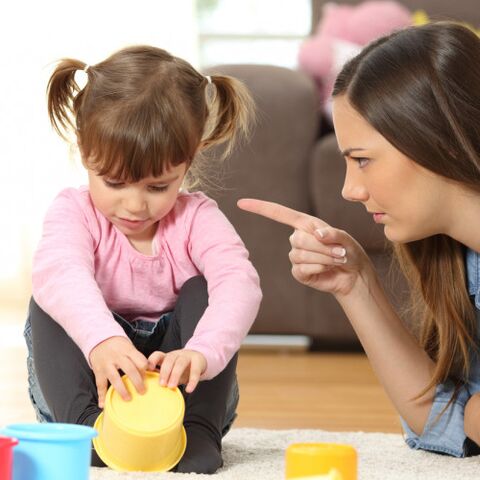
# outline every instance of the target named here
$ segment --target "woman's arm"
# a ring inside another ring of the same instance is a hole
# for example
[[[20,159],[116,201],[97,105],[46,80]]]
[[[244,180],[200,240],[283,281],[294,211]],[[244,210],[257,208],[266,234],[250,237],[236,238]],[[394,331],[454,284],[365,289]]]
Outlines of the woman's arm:
[[[333,228],[324,222],[316,218],[273,203],[254,200],[239,200],[239,208],[262,215],[295,228],[295,232],[290,238],[292,249],[289,255],[292,265],[292,274],[299,282],[321,291],[331,293],[335,296],[351,322],[379,380],[382,384],[397,410],[412,430],[419,435],[423,432],[432,405],[434,394],[433,389],[419,400],[411,400],[428,385],[435,365],[410,333],[394,310],[385,294],[371,261],[361,246],[346,232]]]
[[[464,426],[465,434],[478,445],[480,445],[480,393],[476,393],[470,397],[465,407],[464,418]]]
[[[417,400],[412,400],[430,381],[434,367],[433,362],[404,325],[387,298],[374,269],[372,265],[359,273],[357,281],[348,295],[335,295],[352,324],[377,376],[400,415],[417,435],[422,435],[431,408],[434,395],[433,388],[424,396]]]

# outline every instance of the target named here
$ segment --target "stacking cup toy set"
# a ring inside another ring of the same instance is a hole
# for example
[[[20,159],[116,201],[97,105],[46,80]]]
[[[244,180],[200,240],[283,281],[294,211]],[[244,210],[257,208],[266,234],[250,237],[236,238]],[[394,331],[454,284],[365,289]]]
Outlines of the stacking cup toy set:
[[[4,436],[0,436],[0,480],[11,480],[12,462],[13,454],[12,450],[14,446],[18,444],[18,440]]]
[[[146,391],[143,395],[138,394],[128,377],[124,376],[123,381],[131,396],[131,401],[125,402],[111,386],[107,392],[104,410],[95,423],[95,427],[100,434],[93,441],[97,453],[104,463],[115,470],[126,471],[163,472],[168,471],[176,465],[183,455],[186,447],[186,434],[183,425],[185,406],[183,397],[178,388],[172,389],[160,386],[158,372],[146,372],[144,380]]]
[[[339,444],[327,443],[300,443],[291,445],[287,448],[285,458],[285,479],[306,480],[357,480],[357,455],[356,451],[352,446]]]
[[[6,439],[1,437],[0,446],[2,453],[0,459],[0,480],[65,480],[88,480],[91,457],[91,439],[97,434],[94,429],[86,426],[56,423],[49,424],[13,424],[2,429],[0,433],[10,438]],[[13,453],[13,468],[10,468],[11,462],[11,457],[4,447],[9,440],[11,446],[15,445]],[[6,459],[5,466],[2,460]]]
[[[178,388],[172,389],[160,386],[158,373],[148,371],[145,376],[146,393],[139,395],[128,377],[124,376],[123,381],[131,396],[131,400],[126,403],[112,387],[108,389],[104,409],[97,419],[94,428],[78,425],[55,423],[13,424],[0,430],[0,480],[88,480],[91,461],[92,439],[97,453],[107,466],[120,471],[164,472],[169,470],[177,464],[183,455],[186,447],[186,435],[183,423],[185,408],[183,396]]]

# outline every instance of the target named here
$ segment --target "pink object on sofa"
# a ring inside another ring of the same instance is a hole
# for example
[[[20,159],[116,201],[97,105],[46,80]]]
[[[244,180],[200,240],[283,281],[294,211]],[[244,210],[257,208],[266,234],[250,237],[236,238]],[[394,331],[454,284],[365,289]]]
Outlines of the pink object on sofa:
[[[331,94],[336,76],[345,62],[356,54],[368,43],[395,30],[411,25],[412,21],[411,12],[406,8],[394,0],[370,0],[355,6],[332,3],[328,3],[324,6],[321,19],[314,35],[303,43],[300,49],[298,59],[300,69],[312,76],[318,85],[322,109],[329,113],[328,100]]]

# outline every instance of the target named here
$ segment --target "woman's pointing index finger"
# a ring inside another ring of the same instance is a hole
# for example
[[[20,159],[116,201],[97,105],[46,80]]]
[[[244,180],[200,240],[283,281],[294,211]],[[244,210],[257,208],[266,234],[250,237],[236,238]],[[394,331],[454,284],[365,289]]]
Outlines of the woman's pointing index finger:
[[[327,226],[326,223],[312,216],[289,208],[277,203],[254,199],[240,199],[237,203],[238,207],[243,210],[260,215],[275,221],[292,227],[293,228],[305,231],[312,233],[315,229]]]

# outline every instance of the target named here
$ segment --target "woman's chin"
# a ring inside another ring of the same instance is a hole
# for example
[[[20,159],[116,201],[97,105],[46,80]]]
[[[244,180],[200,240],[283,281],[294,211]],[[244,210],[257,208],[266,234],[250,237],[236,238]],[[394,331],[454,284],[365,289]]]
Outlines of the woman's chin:
[[[419,235],[415,236],[410,234],[403,233],[388,226],[385,226],[384,230],[384,234],[386,238],[390,241],[394,243],[403,244],[419,240],[426,237]]]
[[[404,236],[400,235],[399,235],[398,231],[396,231],[390,227],[386,225],[384,227],[384,234],[387,239],[388,240],[395,243],[405,243],[408,241]]]

